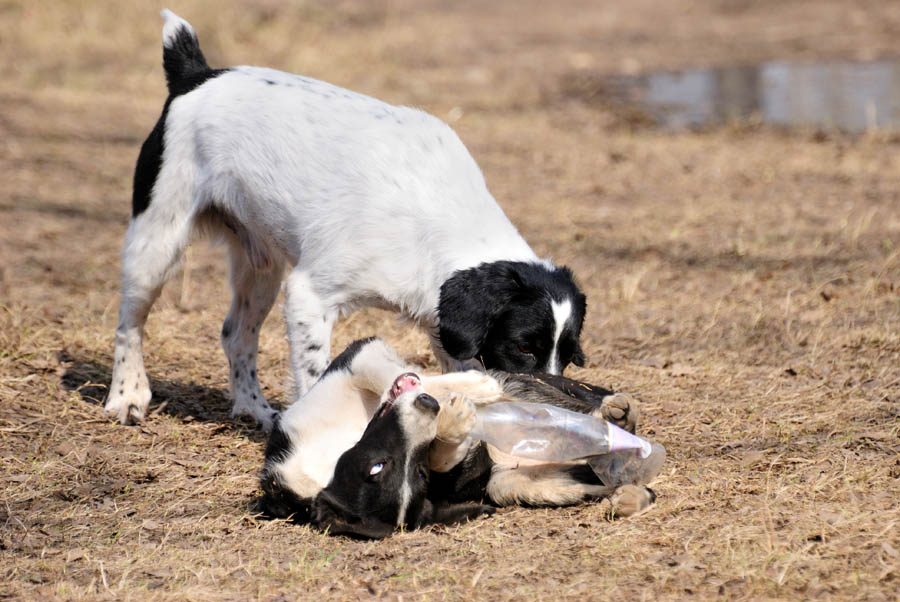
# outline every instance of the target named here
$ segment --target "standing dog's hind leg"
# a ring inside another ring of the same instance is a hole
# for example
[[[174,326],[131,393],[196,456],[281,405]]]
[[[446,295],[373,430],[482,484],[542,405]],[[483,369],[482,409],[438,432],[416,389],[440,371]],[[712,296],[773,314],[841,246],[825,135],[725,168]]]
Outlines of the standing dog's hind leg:
[[[122,260],[122,296],[116,333],[112,378],[104,409],[107,414],[118,419],[122,424],[129,424],[143,420],[151,398],[151,392],[142,357],[143,330],[149,312],[163,285],[178,268],[191,233],[191,227],[186,215],[186,208],[158,199],[146,211],[132,219],[126,238]]]
[[[222,345],[229,362],[230,370],[230,385],[233,401],[232,416],[246,415],[255,419],[263,430],[270,431],[276,411],[269,405],[260,388],[257,372],[257,359],[260,328],[276,299],[283,273],[281,264],[276,262],[265,271],[255,270],[248,260],[244,248],[235,242],[231,242],[229,250],[230,260],[230,277],[233,294],[232,305],[222,327]]]

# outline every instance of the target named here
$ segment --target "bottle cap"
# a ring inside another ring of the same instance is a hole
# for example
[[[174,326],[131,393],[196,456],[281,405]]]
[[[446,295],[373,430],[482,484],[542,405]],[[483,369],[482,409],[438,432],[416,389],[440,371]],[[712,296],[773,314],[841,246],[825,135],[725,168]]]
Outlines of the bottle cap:
[[[652,450],[650,442],[642,438],[632,434],[609,422],[609,451],[611,452],[628,449],[637,449],[639,457],[644,459],[650,456]]]

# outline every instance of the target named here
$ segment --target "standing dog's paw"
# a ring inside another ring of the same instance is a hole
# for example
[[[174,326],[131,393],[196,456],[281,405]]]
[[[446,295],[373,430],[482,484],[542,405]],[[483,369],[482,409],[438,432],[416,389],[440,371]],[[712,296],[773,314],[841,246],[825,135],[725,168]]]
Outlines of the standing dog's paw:
[[[104,407],[104,411],[106,415],[124,425],[132,425],[137,424],[143,421],[145,417],[145,411],[138,404],[125,402],[120,404],[118,403],[111,403],[108,401]]]
[[[138,379],[136,384],[129,386],[121,381],[118,386],[112,385],[104,406],[104,411],[107,416],[117,420],[124,425],[132,425],[143,421],[152,395],[148,384]],[[146,381],[146,377],[142,380]]]
[[[275,418],[279,412],[273,408],[263,399],[261,402],[257,401],[253,406],[242,403],[236,403],[233,408],[231,415],[233,419],[239,416],[246,416],[255,420],[260,430],[267,433],[271,432]]]
[[[655,493],[650,489],[646,487],[629,484],[618,487],[610,498],[611,506],[611,514],[615,517],[625,517],[632,516],[644,510],[654,503],[656,499]]]
[[[600,408],[593,411],[592,415],[604,419],[629,432],[634,434],[636,427],[639,413],[638,404],[634,397],[626,393],[619,392],[605,397],[602,400]]]
[[[467,397],[459,393],[451,393],[448,401],[442,404],[438,416],[436,439],[443,442],[455,445],[461,444],[469,435],[475,425],[476,419],[476,411],[474,403]]]

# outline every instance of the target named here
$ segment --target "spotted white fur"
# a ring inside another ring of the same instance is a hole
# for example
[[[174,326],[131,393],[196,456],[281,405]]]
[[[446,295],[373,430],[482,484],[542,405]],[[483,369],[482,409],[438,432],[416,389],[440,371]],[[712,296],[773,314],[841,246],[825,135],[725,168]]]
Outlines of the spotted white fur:
[[[393,481],[397,516],[390,519],[397,526],[409,524],[414,495],[416,462],[422,461],[422,455],[415,452],[428,444],[427,467],[430,471],[447,473],[461,464],[469,479],[482,470],[487,478],[484,493],[494,504],[565,505],[616,495],[614,505],[619,516],[636,512],[652,504],[653,494],[641,487],[629,492],[624,488],[584,479],[571,470],[585,461],[550,463],[514,457],[489,445],[485,446],[490,465],[479,465],[480,443],[471,436],[477,406],[504,400],[552,401],[565,393],[517,386],[509,375],[470,372],[416,377],[413,386],[400,388],[391,411],[396,412],[402,434],[389,440],[394,446],[384,462],[404,460],[395,467],[401,476]],[[311,504],[323,489],[334,487],[333,477],[339,458],[359,441],[385,396],[397,389],[398,377],[406,378],[409,369],[392,348],[377,338],[353,344],[352,360],[341,363],[340,369],[330,369],[300,402],[295,404],[282,415],[273,437],[279,443],[267,447],[262,487],[275,503],[291,498],[279,516],[301,511],[304,501]],[[637,415],[636,403],[626,395],[606,395],[597,409],[599,417],[612,421],[614,409]],[[423,390],[440,401],[438,413],[418,410],[414,401]],[[352,487],[343,491],[352,498],[356,489]],[[380,451],[381,440],[368,442]],[[370,463],[355,468],[370,471]]]
[[[184,57],[183,69],[168,71],[170,95],[156,131],[160,156],[145,205],[135,209],[123,249],[122,292],[112,382],[104,410],[124,423],[144,419],[151,395],[142,355],[143,326],[164,282],[178,269],[185,248],[198,232],[211,232],[225,239],[229,247],[233,301],[223,327],[222,344],[229,361],[234,415],[251,415],[268,431],[274,414],[260,388],[256,368],[259,328],[274,303],[285,273],[285,318],[291,350],[291,364],[298,397],[310,389],[329,361],[331,328],[338,317],[366,305],[397,310],[431,333],[444,370],[458,370],[469,364],[445,356],[437,339],[440,287],[453,273],[489,262],[508,260],[555,270],[551,262],[538,258],[489,193],[480,169],[452,129],[435,117],[413,108],[396,106],[310,78],[265,68],[242,66],[214,72],[206,66],[191,25],[167,9],[163,31],[164,55],[175,62]],[[205,79],[195,86],[184,80],[184,69],[201,69]],[[181,57],[183,45],[194,49]]]
[[[411,367],[402,360],[394,349],[379,339],[373,339],[362,346],[346,368],[328,372],[299,400],[281,414],[279,426],[289,441],[287,454],[273,462],[269,468],[281,483],[300,498],[312,498],[328,485],[340,456],[360,439],[368,424],[388,395],[397,377],[411,371]],[[455,421],[469,420],[470,414],[459,411],[460,403],[448,403],[454,391],[467,391],[467,398],[483,404],[496,401],[503,393],[497,380],[481,372],[470,371],[443,375],[421,376],[420,385],[399,395],[393,403],[404,431],[408,436],[408,445],[413,449],[431,442],[438,433],[438,424],[443,423],[448,430],[456,427]],[[415,397],[424,390],[442,403],[437,417],[416,410],[413,405]],[[402,525],[410,499],[408,479],[404,478],[403,503],[398,519]],[[446,463],[446,459],[436,455],[429,462]],[[406,477],[413,468],[407,461],[403,468]],[[456,452],[457,441],[452,452]]]

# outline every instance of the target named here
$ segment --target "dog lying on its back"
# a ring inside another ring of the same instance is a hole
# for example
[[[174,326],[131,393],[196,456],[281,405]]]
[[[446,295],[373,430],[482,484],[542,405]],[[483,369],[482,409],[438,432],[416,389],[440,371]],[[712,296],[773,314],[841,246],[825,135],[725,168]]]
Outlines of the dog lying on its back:
[[[259,386],[256,370],[259,329],[275,300],[285,273],[285,311],[294,380],[301,395],[319,378],[329,361],[331,327],[339,315],[367,305],[398,310],[427,330],[444,371],[477,365],[516,372],[561,373],[569,363],[584,364],[579,338],[587,303],[568,270],[536,256],[490,195],[479,168],[455,133],[437,118],[415,109],[395,106],[309,78],[258,67],[209,68],[192,26],[166,9],[163,33],[163,58],[169,93],[159,121],[142,146],[135,170],[132,217],[123,250],[122,297],[115,346],[113,375],[105,410],[125,424],[144,418],[151,394],[142,357],[143,328],[150,309],[166,280],[175,272],[193,235],[210,232],[228,242],[233,302],[222,328],[222,343],[230,365],[233,414],[246,414],[268,429],[274,415]]]
[[[308,522],[334,533],[376,538],[387,536],[400,525],[415,528],[434,523],[452,523],[494,512],[482,500],[504,505],[557,506],[610,497],[617,515],[630,515],[650,505],[656,497],[649,488],[634,485],[608,486],[583,462],[536,463],[514,458],[469,436],[475,421],[475,406],[505,400],[521,400],[547,403],[600,416],[634,432],[638,407],[629,397],[560,377],[471,372],[419,377],[382,341],[375,338],[354,342],[333,361],[313,389],[276,419],[266,451],[264,468],[260,477],[264,495],[260,504],[267,515]],[[648,464],[640,483],[649,482],[660,466]]]

